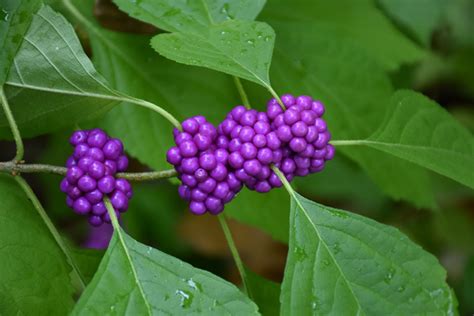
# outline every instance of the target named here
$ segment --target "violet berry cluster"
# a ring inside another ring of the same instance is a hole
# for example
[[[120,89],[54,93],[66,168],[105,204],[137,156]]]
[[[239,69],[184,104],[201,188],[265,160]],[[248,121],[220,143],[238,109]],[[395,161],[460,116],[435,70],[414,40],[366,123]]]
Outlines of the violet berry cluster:
[[[172,164],[178,172],[178,177],[182,183],[179,187],[178,191],[180,196],[184,199],[190,202],[190,210],[195,214],[203,214],[207,212],[214,214],[222,212],[224,205],[232,200],[236,193],[240,191],[242,185],[228,166],[228,151],[217,143],[217,138],[218,134],[216,128],[202,116],[196,116],[185,120],[182,124],[182,131],[174,129],[174,137],[176,146],[169,149],[167,153],[167,161]]]
[[[105,195],[109,197],[118,217],[127,210],[129,200],[133,194],[131,185],[127,180],[114,177],[116,173],[125,171],[128,166],[128,159],[124,153],[122,141],[110,137],[101,129],[75,131],[69,139],[70,144],[74,147],[74,152],[68,159],[66,164],[67,170],[66,176],[60,184],[60,190],[67,194],[66,204],[78,214],[88,216],[89,223],[93,226],[100,226],[105,222],[110,224],[111,220],[103,201]]]
[[[175,146],[168,150],[167,159],[176,169],[182,182],[179,188],[179,193],[182,198],[190,202],[190,210],[195,214],[203,214],[207,212],[218,215],[223,209],[225,204],[231,201],[244,185],[250,189],[262,193],[268,192],[273,188],[282,186],[282,182],[271,168],[273,164],[280,169],[289,182],[296,176],[303,176],[323,170],[326,161],[332,159],[335,152],[333,146],[329,144],[331,136],[322,117],[325,111],[323,104],[307,96],[295,97],[289,94],[281,96],[285,111],[275,99],[268,101],[267,112],[260,112],[240,106],[234,107],[217,129],[202,116],[198,116],[185,120],[182,124],[182,131],[174,130]]]

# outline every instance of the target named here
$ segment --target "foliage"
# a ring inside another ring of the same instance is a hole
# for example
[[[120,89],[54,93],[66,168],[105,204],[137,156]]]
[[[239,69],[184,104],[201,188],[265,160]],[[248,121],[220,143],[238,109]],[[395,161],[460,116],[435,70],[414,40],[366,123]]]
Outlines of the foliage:
[[[259,229],[289,247],[281,285],[243,267],[231,236],[225,234],[243,281],[244,291],[213,273],[197,268],[163,251],[180,256],[189,251],[175,232],[185,204],[178,200],[174,180],[145,187],[137,183],[130,217],[120,224],[110,210],[114,231],[105,253],[73,247],[76,231],[54,228],[69,223],[58,201],[57,182],[42,176],[47,213],[19,174],[0,176],[0,256],[0,314],[134,314],[327,315],[380,315],[388,312],[399,315],[456,315],[458,302],[446,279],[447,273],[436,257],[417,244],[420,235],[401,231],[373,219],[386,222],[389,205],[406,208],[414,206],[437,214],[431,226],[444,246],[454,244],[471,256],[468,244],[470,222],[458,205],[446,207],[446,197],[434,189],[440,175],[451,181],[445,187],[463,198],[474,190],[474,139],[472,133],[435,101],[413,90],[399,90],[391,75],[427,58],[431,36],[441,21],[443,3],[419,3],[413,8],[405,1],[383,1],[263,0],[114,0],[119,9],[131,17],[154,26],[154,34],[133,34],[108,30],[93,14],[94,1],[70,0],[52,1],[54,8],[35,0],[5,1],[0,6],[0,88],[3,109],[0,113],[0,138],[22,144],[17,132],[26,138],[47,135],[56,141],[66,139],[53,132],[84,126],[99,126],[122,140],[136,170],[147,167],[158,171],[169,168],[164,152],[173,144],[172,126],[187,117],[203,114],[213,123],[219,123],[233,106],[245,101],[247,91],[252,107],[263,109],[268,98],[286,93],[310,95],[327,105],[326,117],[338,156],[323,173],[305,178],[263,195],[245,190],[225,208],[228,216]],[[56,144],[48,147],[44,158],[50,161],[66,156],[64,146]],[[466,293],[473,293],[468,283],[455,284],[466,307],[472,305]],[[342,204],[375,219],[321,204]],[[472,258],[465,272],[472,279]],[[320,202],[314,202],[300,195],[297,191]],[[21,167],[23,156],[13,163]],[[445,209],[457,209],[453,216]],[[462,232],[452,235],[458,226]]]

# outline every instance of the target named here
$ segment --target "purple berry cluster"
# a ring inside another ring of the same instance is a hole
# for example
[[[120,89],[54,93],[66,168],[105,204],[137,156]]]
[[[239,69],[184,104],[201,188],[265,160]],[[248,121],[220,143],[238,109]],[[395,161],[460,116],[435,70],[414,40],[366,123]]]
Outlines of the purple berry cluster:
[[[269,100],[266,112],[260,112],[240,106],[234,107],[217,129],[202,116],[198,116],[185,120],[182,124],[182,132],[175,129],[174,134],[176,146],[167,151],[167,161],[174,165],[182,182],[179,188],[179,193],[182,198],[189,201],[191,211],[196,214],[203,214],[207,211],[212,214],[217,214],[222,211],[225,204],[231,201],[244,185],[250,189],[262,193],[268,192],[273,188],[282,186],[282,182],[271,168],[272,164],[278,167],[290,182],[295,176],[303,176],[323,170],[326,161],[334,157],[334,147],[328,143],[331,136],[322,117],[325,110],[321,102],[313,100],[310,96],[295,97],[288,94],[281,97],[286,110],[282,109],[276,99]]]
[[[232,200],[236,193],[240,191],[242,184],[231,171],[228,164],[228,160],[229,154],[226,148],[217,144],[217,129],[202,116],[196,116],[185,120],[182,124],[183,131],[174,130],[174,138],[177,146],[170,148],[167,153],[167,161],[173,165],[180,175],[178,176],[182,183],[178,190],[181,197],[190,202],[190,210],[195,214],[203,214],[207,212],[214,214],[222,212],[224,205]]]
[[[280,187],[282,184],[277,175],[272,171],[270,167],[272,163],[278,163],[281,159],[282,155],[281,142],[274,131],[272,130],[270,122],[266,113],[246,108],[242,106],[237,106],[228,114],[226,119],[219,125],[218,130],[219,134],[218,143],[229,151],[229,164],[231,168],[235,170],[236,177],[246,185],[250,189],[262,193],[270,191],[274,187]]]
[[[281,99],[286,108],[284,112],[275,98],[269,101],[267,107],[267,114],[273,129],[281,142],[283,151],[282,160],[275,164],[284,174],[286,178],[290,181],[296,176],[303,176],[323,170],[326,161],[330,160],[334,157],[335,151],[334,147],[329,143],[331,135],[327,128],[326,122],[322,118],[325,111],[323,104],[319,101],[314,100],[308,96],[303,96],[295,97],[289,94],[285,94]]]
[[[124,153],[122,141],[110,137],[101,129],[90,130],[75,131],[70,138],[69,142],[74,148],[73,156],[69,157],[66,164],[67,170],[66,176],[60,184],[60,190],[67,194],[66,203],[78,214],[88,216],[88,220],[91,225],[96,226],[112,222],[103,202],[104,196],[108,196],[118,216],[128,208],[128,200],[133,196],[132,187],[126,179],[115,178],[115,173],[125,171],[128,166],[128,159]]]

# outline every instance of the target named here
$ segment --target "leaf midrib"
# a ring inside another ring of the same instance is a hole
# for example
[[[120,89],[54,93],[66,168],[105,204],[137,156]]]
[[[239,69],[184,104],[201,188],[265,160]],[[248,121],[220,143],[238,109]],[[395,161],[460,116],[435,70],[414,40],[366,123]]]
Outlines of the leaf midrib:
[[[349,282],[330,249],[324,240],[321,236],[319,231],[316,226],[312,221],[309,216],[309,215],[304,207],[301,202],[296,195],[294,190],[290,187],[286,189],[288,189],[292,197],[305,216],[307,220],[311,225],[316,233],[317,237],[322,244],[326,249],[332,260],[339,271],[340,275],[346,284],[356,302],[357,302],[358,308],[357,315],[360,315],[361,312],[363,312],[362,307],[360,303],[358,298],[353,291],[351,286],[350,286]]]

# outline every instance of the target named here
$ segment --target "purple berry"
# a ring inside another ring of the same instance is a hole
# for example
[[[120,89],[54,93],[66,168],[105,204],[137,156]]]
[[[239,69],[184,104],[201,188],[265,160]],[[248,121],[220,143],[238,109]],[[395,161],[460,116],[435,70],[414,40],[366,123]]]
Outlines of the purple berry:
[[[103,193],[97,189],[94,190],[85,194],[86,199],[93,205],[102,201],[103,197]]]
[[[107,135],[102,131],[98,131],[93,133],[92,133],[88,136],[87,140],[87,144],[91,147],[102,148],[106,142],[107,140]]]
[[[128,168],[129,162],[129,161],[127,157],[128,156],[122,155],[117,159],[117,171],[123,172],[124,171]]]
[[[182,125],[183,131],[192,134],[196,134],[199,129],[199,123],[193,118],[189,118],[182,122]]]
[[[108,141],[107,141],[103,147],[103,152],[106,159],[116,160],[122,153],[123,151],[123,143],[116,139],[112,139]]]
[[[91,177],[95,179],[99,179],[103,177],[105,173],[105,168],[104,164],[98,161],[95,161],[91,163],[88,169],[88,173]]]
[[[181,157],[179,148],[175,146],[175,147],[170,148],[167,152],[167,160],[170,164],[174,165],[178,165],[181,161],[182,157]]]
[[[93,147],[94,148],[90,148],[87,152],[87,156],[88,156],[93,159],[97,161],[103,162],[105,158],[103,151],[101,149]]]
[[[69,184],[74,184],[83,176],[84,172],[82,169],[76,166],[73,166],[67,170],[66,177],[67,180]]]
[[[84,172],[86,172],[88,171],[91,164],[95,161],[93,158],[86,156],[78,160],[77,166],[81,168]]]
[[[193,141],[185,141],[179,145],[179,149],[182,156],[187,158],[192,157],[196,155],[198,151],[198,149],[196,145]]]
[[[87,154],[89,150],[89,146],[85,145],[87,144],[80,143],[82,144],[79,144],[75,147],[73,156],[74,156],[75,159],[79,159],[83,157]]]
[[[92,215],[93,216],[89,216],[88,221],[92,226],[97,227],[101,226],[103,223],[103,221],[101,217],[100,216]]]
[[[92,206],[92,214],[100,216],[101,215],[105,214],[107,211],[105,204],[102,202],[98,202]]]
[[[217,164],[217,163],[216,159],[214,155],[209,153],[208,153],[201,155],[201,157],[199,159],[199,163],[201,167],[207,170],[211,170],[215,168]]]
[[[124,192],[123,192],[119,190],[115,190],[110,197],[111,204],[112,204],[115,209],[121,211],[126,209],[128,205],[128,199]]]
[[[89,201],[84,197],[80,197],[74,202],[73,206],[73,210],[78,214],[83,215],[88,214],[91,209],[91,205]]]
[[[92,191],[97,187],[97,183],[95,179],[94,180],[91,176],[85,175],[78,180],[77,185],[79,189],[83,192],[88,192]]]
[[[70,138],[69,141],[71,145],[76,146],[79,144],[84,143],[87,139],[87,133],[84,131],[75,131]]]
[[[100,191],[105,194],[108,194],[112,192],[115,188],[115,181],[114,177],[110,176],[105,176],[98,181],[97,186]]]
[[[201,215],[205,213],[206,211],[206,207],[204,203],[203,202],[199,202],[193,201],[190,204],[190,208],[191,212],[195,214],[196,215]]]

